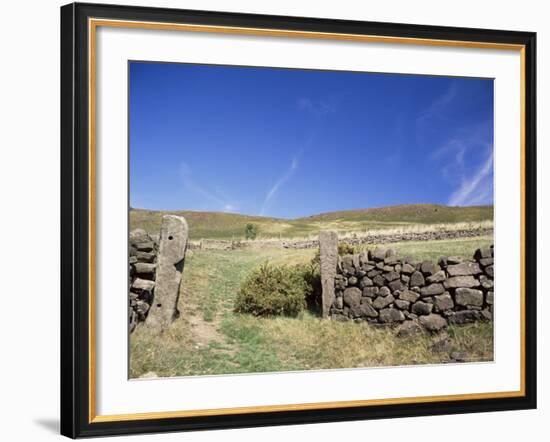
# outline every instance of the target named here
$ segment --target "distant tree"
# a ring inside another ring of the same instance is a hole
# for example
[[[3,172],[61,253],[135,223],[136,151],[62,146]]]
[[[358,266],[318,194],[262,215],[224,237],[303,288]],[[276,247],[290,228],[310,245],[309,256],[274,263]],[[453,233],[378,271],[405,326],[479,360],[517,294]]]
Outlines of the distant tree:
[[[258,230],[257,226],[251,223],[247,223],[245,229],[245,238],[249,240],[253,240],[257,237],[258,231]]]

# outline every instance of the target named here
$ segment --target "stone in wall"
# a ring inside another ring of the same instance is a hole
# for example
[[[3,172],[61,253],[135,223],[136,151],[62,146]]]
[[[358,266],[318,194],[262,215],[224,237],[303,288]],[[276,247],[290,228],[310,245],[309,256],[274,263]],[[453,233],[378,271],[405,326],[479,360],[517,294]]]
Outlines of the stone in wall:
[[[437,314],[429,314],[424,316],[420,316],[419,320],[421,325],[430,332],[437,332],[447,327],[447,321],[441,316]]]

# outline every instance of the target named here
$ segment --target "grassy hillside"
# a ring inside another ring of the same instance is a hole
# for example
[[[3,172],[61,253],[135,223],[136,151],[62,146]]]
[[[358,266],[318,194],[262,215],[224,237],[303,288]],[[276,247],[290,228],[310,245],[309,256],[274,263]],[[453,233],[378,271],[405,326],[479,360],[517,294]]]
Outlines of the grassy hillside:
[[[396,228],[417,225],[460,223],[474,223],[493,219],[493,206],[450,207],[441,205],[417,204],[332,212],[291,220],[217,212],[175,211],[154,211],[138,209],[130,209],[130,228],[143,228],[153,234],[158,233],[162,215],[170,213],[184,216],[189,224],[191,239],[211,238],[220,239],[243,239],[246,223],[254,223],[258,228],[260,237],[266,238],[279,237],[301,237],[315,234],[321,229],[333,229],[343,232],[358,232],[366,230]]]
[[[493,205],[482,206],[454,207],[441,205],[427,204],[414,204],[412,205],[401,205],[376,208],[337,211],[320,214],[298,219],[295,221],[318,221],[327,222],[339,220],[375,222],[404,222],[430,224],[440,223],[471,222],[493,219]]]

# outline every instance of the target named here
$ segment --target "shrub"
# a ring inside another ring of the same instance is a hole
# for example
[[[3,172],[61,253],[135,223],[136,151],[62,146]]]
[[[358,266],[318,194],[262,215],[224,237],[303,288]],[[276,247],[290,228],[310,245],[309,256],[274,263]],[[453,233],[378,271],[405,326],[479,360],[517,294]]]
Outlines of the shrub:
[[[320,266],[320,248],[317,248],[313,257],[310,264]]]
[[[275,266],[266,262],[249,274],[242,283],[236,299],[235,310],[239,312],[244,312],[259,316],[279,315],[296,316],[306,308],[306,298],[310,295],[311,288],[304,276],[304,269],[299,266]]]
[[[320,274],[320,262],[314,257],[310,263],[297,265],[296,267],[298,272],[300,272],[308,288],[306,296],[306,301],[307,307],[310,311],[318,313],[321,311],[322,299],[322,290]]]
[[[251,223],[247,223],[245,227],[245,238],[250,240],[254,240],[257,236],[258,232],[258,230],[257,226]]]
[[[338,256],[342,256],[350,254],[357,254],[361,252],[360,248],[358,246],[354,246],[346,243],[339,243],[338,246]],[[311,262],[318,265],[320,264],[320,251],[318,247]]]
[[[358,248],[352,245],[345,243],[339,243],[338,246],[338,255],[342,256],[345,255],[351,254],[355,254],[359,253],[359,252]]]

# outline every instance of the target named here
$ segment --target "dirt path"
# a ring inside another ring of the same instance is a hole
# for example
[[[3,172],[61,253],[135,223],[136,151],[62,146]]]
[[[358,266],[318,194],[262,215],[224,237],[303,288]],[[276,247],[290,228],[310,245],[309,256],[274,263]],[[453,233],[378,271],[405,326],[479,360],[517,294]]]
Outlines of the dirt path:
[[[224,335],[220,333],[218,329],[221,321],[218,314],[213,321],[209,322],[205,321],[202,314],[196,305],[192,304],[187,304],[186,308],[180,313],[184,320],[188,322],[190,326],[194,343],[199,348],[209,347],[213,343],[222,345],[226,344]]]
[[[189,326],[192,341],[195,349],[203,349],[207,348],[213,351],[234,354],[238,349],[233,345],[227,342],[226,337],[220,330],[222,319],[227,310],[223,305],[216,300],[216,291],[212,286],[217,273],[216,269],[210,268],[205,269],[200,262],[187,266],[183,274],[187,279],[182,288],[178,307],[180,311],[180,319],[186,322]],[[204,310],[208,300],[213,303],[208,313]],[[198,257],[194,256],[191,260]]]

